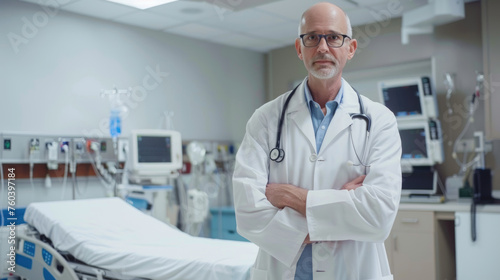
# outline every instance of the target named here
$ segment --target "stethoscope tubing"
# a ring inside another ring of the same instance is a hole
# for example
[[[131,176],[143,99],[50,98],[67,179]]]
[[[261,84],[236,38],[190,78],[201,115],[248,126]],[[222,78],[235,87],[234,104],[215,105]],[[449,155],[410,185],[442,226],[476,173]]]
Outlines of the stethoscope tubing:
[[[291,99],[295,93],[297,89],[301,84],[299,84],[293,89],[287,98],[284,104],[278,124],[276,144],[275,148],[271,149],[269,156],[270,160],[277,162],[283,161],[285,154],[284,150],[280,148],[281,144],[281,136],[284,119],[286,110]],[[351,113],[350,115],[351,119],[360,118],[366,122],[366,129],[367,133],[365,137],[365,146],[363,152],[363,158],[365,158],[367,151],[366,143],[368,143],[371,127],[371,118],[365,114],[363,102],[361,97],[358,91],[353,88],[357,95],[360,108],[360,113]],[[356,150],[353,139],[352,134],[352,126],[350,129],[350,135],[351,143],[353,147],[355,154],[358,160],[359,164],[352,165],[356,166],[361,165],[365,167],[369,167],[370,165],[363,163]]]

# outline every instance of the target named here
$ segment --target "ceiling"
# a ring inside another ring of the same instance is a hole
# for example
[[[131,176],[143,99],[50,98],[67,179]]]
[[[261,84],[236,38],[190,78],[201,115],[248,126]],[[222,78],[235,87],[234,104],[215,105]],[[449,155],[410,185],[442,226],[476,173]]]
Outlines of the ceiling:
[[[303,11],[313,4],[322,1],[309,0],[185,0],[164,4],[150,9],[142,10],[102,0],[58,0],[61,9],[66,11],[111,21],[189,37],[261,52],[266,52],[273,49],[293,44],[296,37],[299,19]],[[345,10],[348,14],[353,26],[367,24],[393,17],[400,17],[404,12],[428,4],[427,0],[354,0],[336,0],[331,1]],[[44,3],[54,3],[54,1],[38,0],[22,0],[37,4]]]

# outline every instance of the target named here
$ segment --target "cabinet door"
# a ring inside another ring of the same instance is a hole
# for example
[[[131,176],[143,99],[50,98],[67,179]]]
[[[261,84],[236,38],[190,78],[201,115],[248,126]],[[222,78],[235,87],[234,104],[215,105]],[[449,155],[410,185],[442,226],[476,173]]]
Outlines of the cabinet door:
[[[457,280],[464,280],[474,279],[489,280],[500,279],[500,244],[499,240],[500,228],[500,213],[476,213],[476,229],[477,239],[473,242],[471,239],[471,217],[469,212],[457,212],[455,215],[456,254],[457,268]]]
[[[392,252],[392,270],[394,275],[394,279],[414,280],[420,280],[424,279],[429,280],[435,279],[436,271],[434,253],[435,244],[434,239],[434,235],[431,233],[397,231],[396,231],[391,234]]]
[[[388,252],[388,256],[392,271],[395,279],[408,280],[416,279],[436,280],[435,235],[434,213],[430,211],[405,211],[403,210],[398,212],[392,231],[386,243],[386,249]]]

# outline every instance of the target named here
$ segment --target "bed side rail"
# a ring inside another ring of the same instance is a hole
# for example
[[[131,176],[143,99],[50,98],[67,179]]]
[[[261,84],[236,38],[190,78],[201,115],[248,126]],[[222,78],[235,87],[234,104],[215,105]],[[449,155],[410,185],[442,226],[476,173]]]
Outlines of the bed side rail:
[[[58,252],[49,245],[37,239],[26,234],[26,229],[20,229],[19,227],[16,237],[16,250],[15,263],[16,261],[15,275],[31,280],[43,279],[48,280],[77,280],[79,279],[71,266]]]

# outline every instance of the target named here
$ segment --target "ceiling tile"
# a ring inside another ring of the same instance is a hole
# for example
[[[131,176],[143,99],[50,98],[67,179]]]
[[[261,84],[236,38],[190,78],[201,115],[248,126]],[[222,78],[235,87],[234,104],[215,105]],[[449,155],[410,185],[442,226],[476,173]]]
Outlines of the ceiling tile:
[[[52,7],[60,7],[74,2],[81,1],[79,0],[59,0],[55,1],[45,0],[22,0],[22,1],[36,4],[41,5]]]
[[[205,39],[226,33],[228,32],[220,29],[213,28],[195,23],[190,23],[166,29],[164,32],[176,34],[199,39]]]
[[[352,26],[358,26],[366,24],[370,24],[370,23],[383,21],[387,19],[383,14],[379,14],[377,11],[366,8],[359,8],[351,10],[348,14]]]
[[[201,21],[201,24],[205,24],[214,27],[220,28],[225,30],[240,31],[245,31],[251,29],[255,29],[267,27],[273,27],[271,26],[282,24],[287,22],[286,20],[255,9],[247,10],[236,12],[231,13],[222,18],[214,17],[209,18]]]
[[[225,11],[221,8],[217,6],[203,2],[180,1],[176,1],[163,5],[148,9],[147,11],[153,13],[174,18],[175,19],[186,21],[198,21],[205,18],[210,17],[219,17],[219,14],[224,14],[229,13],[229,11]]]
[[[259,37],[264,38],[273,39],[279,41],[288,40],[289,44],[293,44],[295,39],[298,35],[298,24],[293,22],[289,22],[271,27],[253,28],[245,31],[245,33]]]
[[[301,14],[312,5],[325,0],[217,0],[185,0],[169,3],[145,10],[140,10],[103,0],[21,0],[27,2],[52,6],[56,3],[61,9],[89,16],[166,32],[257,51],[266,51],[283,46],[292,45],[297,35],[297,27]],[[349,15],[353,26],[371,23],[387,19],[387,17],[400,17],[405,12],[427,4],[429,0],[400,0],[396,2],[392,0],[335,0],[327,2],[332,2],[344,9]],[[478,0],[465,0],[466,3]],[[396,14],[392,11],[399,8]]]
[[[222,36],[212,37],[207,40],[211,40],[210,41],[227,45],[259,51],[267,50],[270,46],[275,45],[281,43],[271,39],[267,39],[259,38],[249,35],[242,34],[236,33],[229,33]]]
[[[166,16],[162,16],[144,11],[138,11],[133,13],[129,14],[113,19],[113,21],[138,26],[155,30],[161,30],[171,26],[182,24],[184,22]]]
[[[85,0],[71,3],[62,7],[62,9],[68,11],[93,17],[101,18],[106,19],[110,19],[130,13],[137,11],[137,9],[129,7],[123,5],[101,0]]]
[[[386,7],[386,9],[389,7],[394,7],[395,9],[404,8],[402,9],[407,9],[411,8],[415,6],[419,6],[425,4],[426,4],[430,1],[426,0],[400,0],[396,1],[392,0],[356,0],[357,4],[358,2],[358,7],[362,8],[365,7]]]
[[[278,1],[280,0],[253,0],[249,1],[239,0],[204,0],[204,1],[232,11],[239,11],[248,9],[252,8],[272,2]],[[200,0],[196,0],[194,1],[198,1]]]
[[[289,20],[294,20],[298,24],[303,12],[316,3],[325,2],[318,0],[311,1],[297,0],[283,0],[281,1],[275,2],[263,5],[256,8],[258,10],[264,11]],[[344,9],[353,8],[357,6],[347,1],[335,1],[335,4],[339,6]]]
[[[414,9],[423,5],[427,4],[427,0],[401,0],[400,2],[388,1],[376,1],[376,3],[368,2],[368,0],[361,0],[360,3],[361,3],[360,7],[349,11],[348,14],[353,26],[357,26],[370,23],[386,21],[391,18],[396,18],[401,16],[405,12]]]

